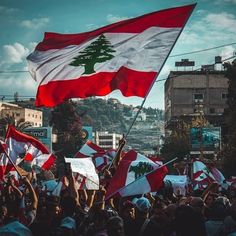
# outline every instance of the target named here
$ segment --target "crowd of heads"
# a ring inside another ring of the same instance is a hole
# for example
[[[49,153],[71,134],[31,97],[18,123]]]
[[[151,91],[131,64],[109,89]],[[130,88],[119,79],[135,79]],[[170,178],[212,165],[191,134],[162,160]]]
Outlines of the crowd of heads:
[[[126,197],[114,196],[109,199],[105,199],[106,188],[102,185],[100,190],[79,190],[75,188],[75,181],[72,175],[67,176],[67,184],[62,189],[59,195],[55,196],[44,188],[36,178],[31,175],[30,177],[23,177],[17,184],[11,176],[6,176],[2,184],[0,194],[0,235],[32,235],[39,236],[43,235],[48,236],[52,235],[59,236],[65,235],[106,236],[160,235],[161,236],[202,236],[207,235],[214,236],[227,235],[231,236],[236,235],[236,193],[234,189],[229,189],[223,192],[218,188],[216,183],[210,185],[203,191],[195,191],[189,192],[184,196],[173,192],[173,188],[169,184],[163,187],[159,191],[136,196],[130,196]],[[49,176],[48,172],[45,176]]]

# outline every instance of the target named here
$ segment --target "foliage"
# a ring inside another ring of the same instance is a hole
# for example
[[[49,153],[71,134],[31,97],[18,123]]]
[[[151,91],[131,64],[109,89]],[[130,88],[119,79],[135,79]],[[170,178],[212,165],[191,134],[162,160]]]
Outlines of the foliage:
[[[12,125],[13,126],[18,130],[22,132],[23,131],[27,128],[32,126],[33,125],[29,122],[25,122],[24,118],[17,121],[14,116],[7,114],[5,114],[7,115],[1,118],[0,119],[1,132],[1,136],[5,137],[6,135],[7,130],[8,126],[8,125]]]
[[[51,115],[50,126],[54,127],[53,128],[53,132],[57,134],[58,141],[54,148],[55,151],[60,151],[64,156],[68,157],[72,157],[82,145],[82,139],[81,135],[82,135],[81,131],[82,127],[80,118],[76,110],[76,104],[70,100],[54,108]]]
[[[126,132],[129,126],[131,121],[126,121],[125,117],[132,117],[132,111],[134,107],[121,104],[117,99],[117,103],[115,103],[110,99],[106,100],[98,98],[98,99],[93,98],[84,99],[79,101],[77,105],[77,110],[81,117],[83,125],[89,125],[93,126],[94,131],[102,131],[106,130],[111,132],[124,133]],[[163,111],[155,108],[143,108],[143,110],[147,115],[152,116],[152,121],[163,120]]]
[[[179,120],[177,124],[173,127],[170,135],[167,139],[166,137],[165,143],[161,149],[160,152],[161,152],[161,156],[167,160],[174,159],[172,158],[179,157],[177,158],[182,159],[188,154],[189,154],[190,149],[189,140],[189,130],[191,126],[192,125],[182,120]]]

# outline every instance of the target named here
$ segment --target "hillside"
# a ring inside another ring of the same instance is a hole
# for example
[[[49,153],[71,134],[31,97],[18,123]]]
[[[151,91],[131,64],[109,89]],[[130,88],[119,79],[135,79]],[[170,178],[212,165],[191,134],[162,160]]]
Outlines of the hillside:
[[[133,119],[135,113],[137,109],[136,107],[126,105],[122,104],[116,99],[110,99],[106,100],[98,98],[89,98],[91,99],[86,99],[78,101],[77,111],[78,111],[81,117],[83,125],[89,125],[93,126],[93,129],[97,131],[102,131],[106,130],[111,132],[124,133],[126,132]],[[158,109],[148,108],[143,108],[141,112],[146,114],[146,122],[163,121],[163,111]]]
[[[81,117],[82,125],[87,126],[92,126],[94,131],[105,131],[112,132],[120,134],[126,134],[137,113],[138,107],[121,104],[119,100],[115,99],[109,99],[107,100],[99,98],[88,98],[86,99],[76,100],[75,102],[77,105],[77,111],[80,117]],[[157,151],[160,146],[161,138],[164,132],[164,114],[163,110],[151,108],[152,107],[146,108],[144,107],[141,111],[136,120],[129,134],[127,139],[127,143],[130,148],[134,148],[135,150],[145,152],[145,149],[148,153],[153,150]],[[51,109],[47,108],[39,108],[39,110],[43,111],[43,126],[48,126],[51,115]],[[34,103],[34,99],[27,101],[18,101],[17,104],[23,107],[35,109]]]

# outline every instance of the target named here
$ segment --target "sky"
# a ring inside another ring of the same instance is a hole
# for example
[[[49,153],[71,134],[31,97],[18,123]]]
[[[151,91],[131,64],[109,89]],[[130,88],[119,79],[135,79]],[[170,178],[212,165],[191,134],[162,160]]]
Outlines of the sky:
[[[13,72],[16,71],[27,71],[26,57],[32,52],[37,44],[43,40],[44,32],[71,33],[79,33],[89,31],[122,20],[135,17],[155,11],[178,6],[190,4],[197,2],[197,5],[178,40],[148,96],[144,106],[149,107],[164,109],[164,81],[171,70],[176,70],[175,62],[187,58],[195,61],[195,67],[192,69],[197,69],[206,64],[213,64],[215,56],[221,55],[223,60],[236,55],[236,0],[199,0],[194,2],[182,0],[175,1],[171,0],[160,1],[156,0],[80,0],[42,0],[38,1],[26,0],[1,0],[0,5],[0,30],[1,34],[0,39],[0,100],[4,96],[8,99],[7,95],[13,96],[14,92],[18,92],[20,98],[23,96],[36,97],[37,83],[33,80],[28,72]],[[143,99],[135,97],[123,97],[118,91],[114,91],[105,98],[117,98],[123,103],[136,106],[141,104]],[[200,50],[213,48],[218,47],[217,49],[211,50],[179,56],[177,55]]]

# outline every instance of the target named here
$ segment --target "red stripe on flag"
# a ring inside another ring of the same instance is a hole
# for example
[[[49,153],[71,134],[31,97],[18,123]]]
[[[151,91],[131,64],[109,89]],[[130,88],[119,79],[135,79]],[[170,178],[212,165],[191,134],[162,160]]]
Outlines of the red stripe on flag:
[[[69,34],[45,33],[44,39],[36,48],[36,50],[44,51],[52,49],[60,49],[70,45],[78,45],[95,37],[101,34],[106,33],[140,33],[148,28],[156,26],[158,27],[173,28],[177,28],[183,27],[190,15],[195,5],[195,4],[190,5],[173,8],[158,11],[144,15],[131,19],[125,20],[103,27],[96,30],[84,33],[76,34]]]
[[[137,159],[137,154],[135,151],[131,150],[125,155],[119,165],[119,167],[116,171],[114,175],[111,180],[110,185],[109,183],[108,188],[106,193],[106,197],[108,197],[112,195],[116,192],[118,193],[118,190],[125,186],[126,182],[127,175],[130,165],[131,162]]]
[[[123,95],[127,97],[134,96],[145,97],[153,81],[158,74],[155,72],[144,72],[136,71],[123,67],[116,73],[110,72],[102,72],[94,74],[90,76],[83,76],[77,79],[71,80],[51,81],[44,85],[38,87],[37,95],[36,106],[43,106],[52,107],[74,97],[78,97],[83,98],[93,96],[103,96],[108,94],[114,90],[119,89]]]
[[[35,147],[39,149],[42,153],[49,153],[46,147],[40,142],[36,139],[31,136],[27,135],[16,130],[13,126],[9,125],[8,132],[7,130],[6,141],[9,138],[11,138],[19,142],[23,142],[30,143]]]
[[[146,177],[149,183],[151,188],[151,192],[157,191],[159,189],[163,186],[163,180],[166,175],[168,172],[167,166],[166,168],[165,166],[151,173],[146,175]]]
[[[198,178],[201,174],[204,174],[206,177],[206,174],[201,170],[199,171],[198,171],[194,173],[193,174],[193,178],[194,180]]]
[[[52,166],[54,163],[56,159],[56,158],[52,153],[49,158],[47,160],[41,167],[42,169],[49,170]]]
[[[89,147],[93,149],[97,152],[105,152],[105,150],[97,145],[91,141],[87,141],[86,143]]]
[[[27,161],[32,161],[33,159],[33,157],[31,153],[27,153],[24,157],[24,160]]]

